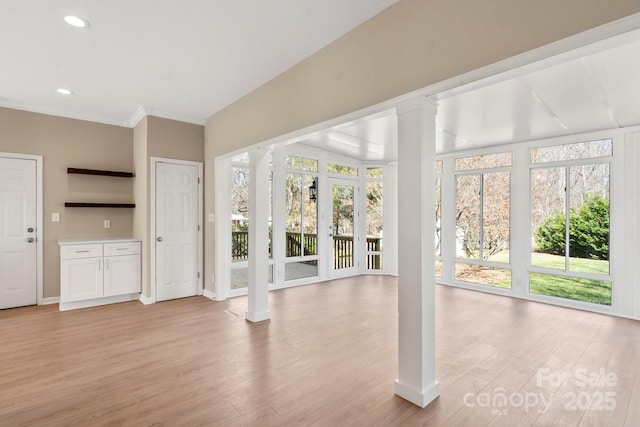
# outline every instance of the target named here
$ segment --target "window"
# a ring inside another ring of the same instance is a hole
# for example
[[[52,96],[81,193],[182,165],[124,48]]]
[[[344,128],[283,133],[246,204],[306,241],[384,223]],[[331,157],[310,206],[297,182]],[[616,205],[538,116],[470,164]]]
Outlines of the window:
[[[331,173],[356,176],[358,175],[358,169],[359,168],[350,166],[335,164],[330,162],[327,166],[327,172]]]
[[[456,171],[470,170],[492,168],[511,166],[512,160],[512,156],[510,152],[505,152],[503,153],[491,154],[467,157],[459,158],[455,159],[455,167]]]
[[[288,169],[314,172],[318,172],[318,160],[294,156],[286,156],[286,164]]]
[[[382,177],[383,177],[383,169],[379,167],[367,168],[367,176],[366,213],[366,244],[367,270],[383,270],[383,240],[384,212],[383,193],[384,189]]]
[[[610,157],[613,153],[611,140],[598,141],[530,149],[531,169],[530,173],[531,235],[531,262],[532,272],[529,277],[529,289],[532,293],[607,305],[611,305],[611,288],[609,255],[610,213]],[[545,166],[538,167],[537,163],[543,162]]]
[[[510,239],[510,171],[504,169],[511,164],[511,152],[469,157],[456,159],[456,170],[463,171],[455,175],[456,197],[456,257],[455,280],[506,288],[511,288],[511,274],[508,265],[510,261],[509,243]],[[440,214],[437,207],[435,218],[439,219]],[[437,190],[440,184],[436,181]]]

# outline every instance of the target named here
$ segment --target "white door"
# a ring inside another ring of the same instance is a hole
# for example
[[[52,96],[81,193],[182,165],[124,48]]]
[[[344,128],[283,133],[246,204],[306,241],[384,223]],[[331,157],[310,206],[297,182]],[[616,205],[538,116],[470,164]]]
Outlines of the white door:
[[[160,301],[197,295],[198,289],[198,253],[199,185],[198,181],[199,171],[198,166],[159,162],[156,166],[156,239],[155,243],[156,253],[156,300]]]
[[[359,236],[357,224],[358,218],[358,185],[354,181],[329,178],[330,223],[329,256],[329,276],[334,277],[357,274],[358,270]]]
[[[36,188],[36,160],[17,159],[0,157],[0,309],[37,304],[37,247],[36,242],[37,236],[36,223],[37,219]]]

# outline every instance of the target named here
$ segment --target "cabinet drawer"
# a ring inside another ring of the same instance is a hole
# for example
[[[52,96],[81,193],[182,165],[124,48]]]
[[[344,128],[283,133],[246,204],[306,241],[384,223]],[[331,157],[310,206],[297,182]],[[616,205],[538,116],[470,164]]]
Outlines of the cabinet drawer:
[[[132,255],[136,254],[140,254],[140,242],[128,242],[124,243],[104,243],[104,256]]]
[[[89,244],[87,245],[75,245],[61,246],[60,251],[60,255],[61,259],[77,259],[97,257],[103,257],[103,244]]]

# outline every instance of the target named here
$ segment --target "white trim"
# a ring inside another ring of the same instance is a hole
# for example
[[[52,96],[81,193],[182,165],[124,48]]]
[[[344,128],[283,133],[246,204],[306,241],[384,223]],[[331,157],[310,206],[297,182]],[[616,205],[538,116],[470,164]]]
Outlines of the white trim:
[[[129,294],[106,297],[87,300],[68,302],[60,302],[59,307],[59,311],[65,311],[78,309],[98,306],[111,304],[130,301],[134,301],[139,299],[140,294],[136,293],[132,294]]]
[[[412,403],[422,408],[424,408],[440,395],[440,384],[437,380],[428,388],[424,390],[418,390],[411,386],[402,383],[397,379],[394,384],[394,390],[395,394]]]
[[[270,312],[269,310],[260,312],[250,312],[249,310],[245,311],[245,315],[246,319],[254,323],[270,320]]]
[[[143,119],[148,115],[150,114],[150,110],[142,106],[139,106],[132,116],[128,119],[127,123],[128,127],[133,128]]]
[[[155,302],[155,300],[153,298],[145,296],[145,295],[141,293],[139,297],[139,300],[142,304],[147,305],[154,304]]]
[[[230,205],[231,191],[230,179],[231,171],[231,158],[218,157],[214,160],[215,164],[214,193],[214,269],[214,287],[217,300],[225,300],[228,296],[232,296],[230,289],[231,253],[231,230],[229,226],[229,221],[231,209]]]
[[[47,298],[43,298],[42,305],[47,305],[58,304],[60,301],[60,297],[45,297]]]
[[[204,290],[203,283],[204,279],[203,256],[203,234],[204,230],[203,215],[204,204],[203,193],[204,182],[203,179],[203,163],[191,161],[157,157],[150,157],[151,166],[150,177],[151,182],[150,199],[150,229],[149,236],[150,258],[150,273],[151,303],[157,302],[156,277],[156,251],[155,249],[156,233],[156,168],[158,163],[165,163],[178,165],[195,166],[198,168],[198,221],[199,226],[198,235],[198,269],[199,273],[197,288],[197,295],[202,295]]]
[[[147,106],[140,105],[132,115],[126,122],[126,127],[133,128],[146,116],[152,116],[199,125],[205,125],[207,120],[206,118],[173,112],[168,111]]]
[[[43,156],[39,155],[33,155],[14,153],[0,152],[0,157],[27,160],[34,160],[36,163],[36,228],[37,232],[36,239],[36,281],[37,305],[44,305],[43,273],[43,258],[44,254],[43,247],[43,243],[45,239],[43,220]]]
[[[212,291],[208,289],[205,288],[203,292],[203,296],[211,300],[216,301],[217,301],[216,296],[216,294]]]

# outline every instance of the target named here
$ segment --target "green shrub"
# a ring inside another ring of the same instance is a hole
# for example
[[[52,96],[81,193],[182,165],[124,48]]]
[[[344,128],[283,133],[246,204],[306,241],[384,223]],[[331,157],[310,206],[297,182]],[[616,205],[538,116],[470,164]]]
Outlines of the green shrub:
[[[585,195],[583,204],[577,209],[571,209],[569,216],[569,245],[571,257],[609,260],[609,199],[596,195],[591,196]],[[566,225],[564,212],[558,212],[546,218],[536,231],[534,236],[538,251],[558,255],[565,255],[565,229]]]

